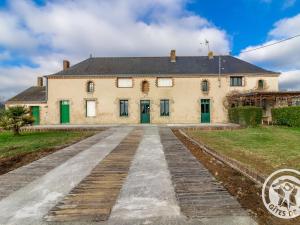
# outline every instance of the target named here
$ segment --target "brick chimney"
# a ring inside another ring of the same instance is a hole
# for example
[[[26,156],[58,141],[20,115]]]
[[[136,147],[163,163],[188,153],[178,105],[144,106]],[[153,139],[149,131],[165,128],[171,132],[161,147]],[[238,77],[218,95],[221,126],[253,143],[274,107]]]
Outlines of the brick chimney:
[[[176,50],[171,50],[170,55],[170,61],[172,62],[176,62]]]
[[[37,77],[37,86],[39,87],[43,87],[43,77]]]
[[[67,60],[63,60],[63,70],[65,70],[69,68],[70,66],[70,62]]]

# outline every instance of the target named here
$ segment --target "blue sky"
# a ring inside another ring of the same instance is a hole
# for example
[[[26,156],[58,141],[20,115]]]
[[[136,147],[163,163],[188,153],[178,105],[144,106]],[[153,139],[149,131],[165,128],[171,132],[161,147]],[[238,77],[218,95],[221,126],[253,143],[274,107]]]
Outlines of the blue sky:
[[[268,39],[268,32],[273,26],[275,22],[283,18],[294,16],[300,12],[300,1],[295,1],[275,0],[271,1],[255,0],[202,0],[198,1],[195,1],[187,6],[188,9],[206,18],[214,23],[218,27],[226,30],[231,37],[232,41],[232,52],[234,55],[239,54],[240,51],[250,45],[259,45]]]
[[[170,50],[175,48],[178,55],[207,55],[206,45],[199,44],[209,40],[211,49],[217,54],[230,54],[268,69],[282,72],[280,79],[280,85],[282,89],[300,90],[300,38],[271,47],[248,53],[240,53],[242,51],[268,44],[300,33],[300,0],[155,0],[91,0],[87,1],[77,0],[0,0],[0,96],[8,98],[25,88],[34,84],[37,76],[53,73],[61,69],[62,59],[69,59],[73,64],[88,57],[91,53],[96,56],[145,56],[168,55]]]

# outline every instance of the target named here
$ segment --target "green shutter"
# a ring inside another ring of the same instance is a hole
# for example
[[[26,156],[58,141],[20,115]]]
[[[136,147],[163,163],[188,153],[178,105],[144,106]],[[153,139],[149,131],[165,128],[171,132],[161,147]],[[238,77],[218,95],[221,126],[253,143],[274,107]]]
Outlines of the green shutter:
[[[69,101],[64,100],[60,102],[60,120],[61,124],[65,124],[70,123],[70,112]]]
[[[34,125],[39,125],[40,123],[40,107],[38,106],[32,106],[31,109],[31,114],[34,119]]]
[[[210,123],[210,100],[208,99],[201,99],[201,123]]]

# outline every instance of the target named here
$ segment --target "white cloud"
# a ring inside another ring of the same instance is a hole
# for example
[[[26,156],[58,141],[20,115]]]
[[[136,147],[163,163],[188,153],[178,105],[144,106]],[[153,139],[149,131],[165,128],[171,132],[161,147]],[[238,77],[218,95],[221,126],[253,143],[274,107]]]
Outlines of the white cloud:
[[[282,73],[279,79],[281,86],[282,89],[289,90],[300,90],[300,70],[296,70],[292,71],[282,72]]]
[[[258,64],[264,65],[273,70],[280,71],[285,71],[282,76],[285,78],[280,79],[280,87],[287,89],[300,89],[300,76],[297,74],[300,70],[300,37],[284,42],[275,45],[250,52],[241,53],[239,57],[247,61]],[[268,41],[260,45],[256,46],[250,46],[241,51],[245,51],[249,50],[274,43],[283,39],[291,37],[299,33],[300,21],[300,14],[293,17],[283,19],[275,23],[274,27],[269,33]],[[292,82],[288,82],[288,78],[294,81]],[[290,84],[290,88],[288,88],[287,84]]]
[[[145,56],[168,55],[170,50],[175,48],[179,55],[203,55],[207,53],[206,47],[199,45],[206,39],[210,41],[211,48],[218,53],[228,53],[230,48],[229,40],[225,31],[216,27],[205,19],[185,10],[186,0],[130,0],[126,1],[120,0],[91,0],[87,1],[75,0],[64,1],[60,0],[49,1],[42,7],[35,5],[31,0],[24,1],[12,0],[8,12],[0,12],[0,46],[5,46],[8,50],[24,54],[35,63],[40,64],[38,69],[29,69],[25,67],[6,69],[8,71],[0,71],[0,82],[2,87],[4,79],[6,86],[12,85],[17,78],[22,86],[31,85],[22,77],[35,77],[38,73],[55,72],[61,68],[61,62],[63,58],[68,58],[73,63],[88,57],[90,53],[96,56]],[[11,96],[0,90],[0,95]],[[9,73],[10,77],[5,76],[4,73]]]

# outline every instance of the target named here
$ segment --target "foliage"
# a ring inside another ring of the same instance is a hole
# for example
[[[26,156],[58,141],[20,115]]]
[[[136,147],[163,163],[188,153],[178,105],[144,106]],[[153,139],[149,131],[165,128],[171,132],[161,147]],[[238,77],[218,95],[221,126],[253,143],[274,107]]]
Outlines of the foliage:
[[[229,116],[229,120],[230,122],[240,124],[246,126],[256,126],[261,123],[262,117],[262,108],[258,107],[248,106],[242,106],[244,107],[239,107],[231,108],[228,110]]]
[[[30,115],[30,111],[24,106],[13,106],[1,112],[0,117],[0,127],[1,127],[5,130],[12,130],[15,136],[20,134],[20,128],[26,125],[31,125],[34,121],[33,117]]]
[[[300,106],[289,106],[291,107],[273,108],[272,111],[272,119],[275,124],[280,125],[284,125],[294,127],[300,127]]]

